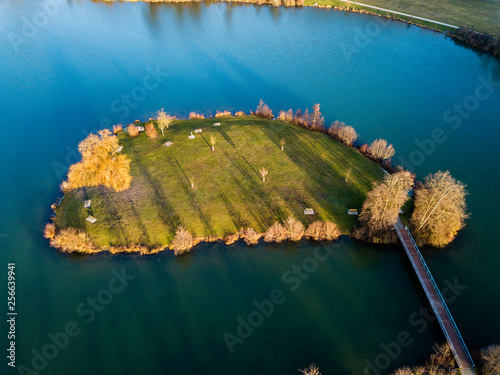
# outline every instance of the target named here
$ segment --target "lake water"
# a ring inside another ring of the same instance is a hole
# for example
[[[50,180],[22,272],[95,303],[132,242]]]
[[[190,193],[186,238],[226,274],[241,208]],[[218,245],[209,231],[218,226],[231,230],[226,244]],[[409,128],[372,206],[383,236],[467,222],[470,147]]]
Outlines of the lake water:
[[[96,128],[151,117],[159,107],[182,117],[192,110],[210,113],[223,109],[249,111],[263,98],[273,109],[306,107],[319,102],[328,122],[338,119],[354,126],[366,143],[382,136],[395,145],[397,161],[411,164],[419,178],[438,170],[450,169],[452,175],[468,185],[470,218],[456,242],[444,250],[422,249],[439,286],[446,289],[450,308],[470,349],[500,342],[500,261],[498,219],[500,174],[497,155],[500,132],[499,60],[451,40],[442,34],[371,16],[310,8],[290,9],[224,4],[164,5],[54,1],[0,1],[0,155],[0,240],[3,283],[7,281],[7,262],[16,262],[17,289],[16,364],[39,368],[42,375],[133,374],[298,374],[297,369],[315,362],[325,374],[369,374],[367,362],[387,373],[404,364],[416,365],[425,359],[435,341],[445,341],[437,323],[426,324],[419,311],[427,302],[402,247],[361,244],[344,237],[335,244],[260,245],[250,248],[240,245],[205,245],[178,259],[167,253],[151,257],[129,256],[70,256],[55,252],[41,236],[68,165],[76,161],[77,143]],[[228,350],[223,333],[237,335],[238,319],[250,316],[254,328]],[[261,319],[253,302],[267,300],[275,289],[283,293],[270,316]],[[295,265],[308,269],[300,283],[288,279]],[[124,270],[131,280],[118,282],[114,273]],[[4,355],[1,373],[14,374]],[[2,343],[6,346],[6,323],[1,325]],[[60,333],[67,328],[73,335],[66,340]],[[403,334],[404,347],[392,345]],[[386,346],[392,350],[391,355],[380,355]],[[59,337],[58,349],[50,337]]]

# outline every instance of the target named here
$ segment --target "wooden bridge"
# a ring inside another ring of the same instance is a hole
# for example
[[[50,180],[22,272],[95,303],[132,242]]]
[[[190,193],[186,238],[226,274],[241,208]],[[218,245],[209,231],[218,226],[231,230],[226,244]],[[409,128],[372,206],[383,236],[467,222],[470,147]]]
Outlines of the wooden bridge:
[[[422,286],[445,336],[454,354],[456,362],[461,369],[463,374],[473,374],[472,370],[465,370],[474,368],[474,363],[462,337],[441,293],[432,276],[408,228],[403,226],[399,219],[395,227],[400,240],[403,245]]]

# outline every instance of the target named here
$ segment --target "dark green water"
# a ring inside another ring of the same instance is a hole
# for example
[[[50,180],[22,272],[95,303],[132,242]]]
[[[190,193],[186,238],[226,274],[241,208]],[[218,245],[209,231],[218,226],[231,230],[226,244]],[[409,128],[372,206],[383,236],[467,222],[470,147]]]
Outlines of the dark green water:
[[[32,368],[33,350],[53,359],[38,364],[42,374],[62,375],[139,374],[298,374],[297,369],[314,362],[327,374],[364,374],[367,361],[378,364],[384,374],[404,364],[418,364],[443,337],[436,322],[425,328],[415,315],[427,303],[401,247],[363,245],[346,238],[316,250],[320,256],[332,252],[324,261],[311,261],[317,244],[244,247],[240,246],[204,245],[181,259],[166,253],[152,257],[99,255],[91,257],[63,255],[51,249],[41,235],[66,167],[75,161],[76,145],[87,133],[111,123],[151,117],[159,107],[183,117],[192,109],[209,113],[221,109],[249,111],[262,97],[273,109],[307,107],[319,101],[328,122],[339,118],[355,127],[367,143],[378,137],[388,138],[398,151],[396,161],[410,160],[419,178],[444,168],[469,186],[470,221],[457,240],[444,251],[422,250],[441,288],[455,280],[464,287],[457,292],[448,291],[449,306],[471,350],[500,341],[500,310],[498,224],[500,173],[497,160],[500,118],[500,61],[455,42],[440,34],[399,23],[361,15],[315,9],[278,9],[250,6],[113,4],[55,1],[0,1],[0,188],[1,277],[7,279],[7,262],[16,262],[17,282],[16,363]],[[247,318],[256,308],[253,302],[267,300],[275,289],[283,293],[272,314],[260,321],[254,312],[256,329],[230,352],[223,339],[224,332],[236,335],[238,317]],[[68,323],[79,334],[61,342],[56,354],[48,335],[63,332]],[[299,285],[288,278],[293,266],[303,266],[309,271]],[[132,278],[125,287],[110,282],[123,268]],[[407,331],[411,343],[397,351],[391,343]],[[381,356],[383,343],[394,349],[393,358]],[[15,374],[3,356],[0,373]],[[90,311],[87,298],[97,298],[104,303]],[[2,344],[7,349],[6,323],[1,324]],[[419,142],[427,153],[419,152]]]

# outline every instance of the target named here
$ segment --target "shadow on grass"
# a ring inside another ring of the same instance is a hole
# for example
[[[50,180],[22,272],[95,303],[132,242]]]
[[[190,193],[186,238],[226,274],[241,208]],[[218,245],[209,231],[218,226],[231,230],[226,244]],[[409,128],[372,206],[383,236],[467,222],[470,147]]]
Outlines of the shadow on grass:
[[[201,220],[205,225],[212,236],[216,233],[211,225],[209,218],[204,214],[199,203],[193,193],[190,186],[187,182],[189,179],[187,175],[185,174],[184,170],[180,164],[174,157],[171,158],[180,171],[184,178],[180,178],[180,183],[185,193],[189,198],[192,206],[195,208],[198,213],[198,215]]]
[[[154,178],[153,178],[139,158],[136,161],[136,162],[143,177],[145,182],[149,184],[153,192],[153,196],[152,199],[159,208],[158,215],[163,224],[168,227],[175,232],[177,228],[181,223],[179,216],[176,213],[173,207],[165,196],[160,183]]]

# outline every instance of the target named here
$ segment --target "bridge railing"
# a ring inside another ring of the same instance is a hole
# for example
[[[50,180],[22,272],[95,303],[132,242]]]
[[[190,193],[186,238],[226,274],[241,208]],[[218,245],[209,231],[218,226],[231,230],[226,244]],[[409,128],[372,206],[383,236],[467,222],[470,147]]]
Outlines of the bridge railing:
[[[474,363],[461,334],[459,330],[437,285],[424,259],[407,226],[405,226],[405,229],[423,266],[440,299],[440,301],[445,310],[452,325],[456,332],[457,336],[471,366],[474,367]],[[445,335],[447,340],[450,344],[451,348],[460,367],[464,367],[463,366],[453,346],[444,324],[441,319],[434,303],[424,282],[420,278],[417,267],[413,260],[410,252],[406,245],[406,244],[398,230],[397,232],[401,241],[419,278],[419,279],[435,313],[439,323]]]

